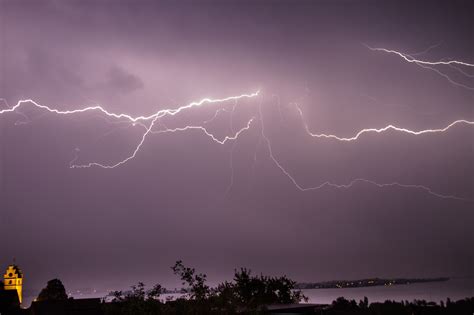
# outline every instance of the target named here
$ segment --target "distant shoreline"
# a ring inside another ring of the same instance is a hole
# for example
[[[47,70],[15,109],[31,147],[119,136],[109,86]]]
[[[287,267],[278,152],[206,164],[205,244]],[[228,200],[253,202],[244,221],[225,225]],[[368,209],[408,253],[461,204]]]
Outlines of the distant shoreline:
[[[335,280],[331,281],[310,283],[305,282],[296,284],[295,288],[300,289],[334,289],[353,288],[357,288],[379,286],[407,285],[416,283],[439,282],[445,282],[451,279],[447,277],[440,277],[438,278],[398,278],[390,279],[372,278],[368,279],[348,280]]]

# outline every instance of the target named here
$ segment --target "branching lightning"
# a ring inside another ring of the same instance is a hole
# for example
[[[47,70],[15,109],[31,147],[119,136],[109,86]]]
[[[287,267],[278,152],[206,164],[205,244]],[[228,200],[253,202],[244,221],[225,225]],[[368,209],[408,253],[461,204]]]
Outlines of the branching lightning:
[[[439,45],[432,46],[423,52],[415,54],[408,54],[397,51],[384,48],[375,48],[365,45],[369,50],[383,52],[396,55],[403,59],[406,62],[415,64],[423,69],[427,69],[433,71],[444,78],[453,85],[464,88],[468,90],[474,90],[474,87],[465,84],[457,81],[453,79],[447,74],[436,68],[436,66],[448,66],[454,69],[468,79],[472,79],[474,76],[459,68],[460,67],[474,68],[474,64],[469,63],[462,61],[452,59],[448,60],[430,61],[423,60],[415,58],[414,56],[423,54]]]
[[[219,144],[224,144],[231,140],[236,140],[240,135],[242,133],[249,129],[250,129],[251,125],[255,118],[254,116],[248,121],[247,125],[236,132],[231,136],[226,136],[222,139],[217,138],[215,135],[210,132],[203,126],[198,126],[190,125],[183,127],[172,128],[168,128],[163,130],[158,130],[149,132],[153,134],[170,133],[179,132],[190,130],[200,130],[213,141]]]
[[[213,116],[199,124],[193,124],[177,127],[168,128],[162,120],[166,116],[174,116],[186,110],[214,103],[221,103],[260,96],[260,91],[252,93],[215,99],[207,98],[172,109],[163,109],[149,115],[134,116],[124,113],[118,113],[112,112],[99,105],[70,110],[61,110],[40,104],[31,99],[19,100],[15,106],[10,107],[5,99],[0,99],[7,107],[0,110],[0,115],[15,113],[22,115],[28,122],[29,119],[22,110],[25,106],[31,106],[49,113],[60,115],[72,115],[90,112],[96,112],[107,121],[113,124],[125,124],[129,126],[138,126],[144,129],[138,142],[128,156],[120,161],[108,164],[93,162],[82,164],[76,164],[79,158],[79,147],[74,150],[74,157],[69,166],[76,169],[96,167],[107,169],[112,169],[123,165],[137,156],[150,134],[159,134],[183,132],[194,130],[201,132],[212,141],[218,144],[223,145],[230,141],[238,139],[241,134],[250,129],[255,122],[260,125],[260,135],[256,145],[252,168],[254,170],[257,158],[257,149],[264,143],[270,159],[275,165],[293,184],[300,191],[312,191],[327,187],[339,189],[348,189],[359,183],[369,184],[380,188],[395,187],[420,190],[433,196],[444,199],[467,200],[456,196],[438,193],[426,186],[415,184],[405,184],[397,182],[379,183],[373,180],[364,178],[356,178],[345,184],[340,184],[327,181],[317,185],[306,187],[300,184],[290,172],[279,162],[274,153],[271,142],[265,132],[265,126],[262,111],[263,96],[258,107],[258,114],[248,120],[246,125],[234,131],[233,117],[237,104],[235,102],[231,111],[224,108],[216,109]],[[303,112],[297,103],[290,103],[295,105],[307,134],[314,138],[322,138],[345,142],[359,141],[363,135],[372,133],[379,134],[391,131],[398,132],[413,136],[443,133],[456,126],[467,125],[474,125],[474,121],[460,119],[452,122],[445,127],[433,129],[413,130],[396,126],[391,124],[381,128],[365,128],[359,131],[352,136],[344,137],[333,134],[311,132],[304,118]],[[396,55],[405,61],[435,72],[453,84],[473,91],[474,88],[454,80],[436,67],[447,66],[467,78],[472,78],[474,75],[466,71],[464,67],[472,68],[474,64],[456,60],[425,61],[414,57],[422,55],[439,45],[434,45],[421,53],[407,54],[383,48],[374,48],[367,46],[370,50],[383,52]],[[206,126],[217,118],[221,112],[230,112],[230,135],[219,137],[210,131]],[[233,153],[235,145],[230,150],[230,158],[231,178],[226,193],[231,190],[234,178],[233,159]],[[281,121],[284,121],[280,100],[277,95],[272,95],[271,99],[276,98]]]
[[[223,108],[216,110],[213,116],[209,119],[204,121],[203,123],[206,124],[210,123],[216,119],[218,115],[222,112],[228,112],[228,110],[224,108]]]
[[[94,111],[98,111],[104,114],[108,117],[118,119],[125,119],[132,123],[145,127],[145,131],[142,136],[139,142],[131,154],[126,158],[113,164],[104,164],[96,162],[92,162],[80,165],[71,163],[70,168],[87,168],[95,166],[108,169],[120,166],[134,158],[137,154],[144,143],[148,135],[153,132],[153,128],[157,120],[165,116],[173,116],[178,114],[184,110],[201,106],[208,103],[218,103],[245,98],[252,98],[258,96],[259,91],[249,94],[244,94],[218,99],[205,98],[199,101],[190,103],[175,109],[165,109],[158,111],[154,114],[147,116],[138,116],[134,117],[124,113],[117,114],[109,111],[98,105],[86,107],[81,109],[69,110],[60,110],[44,105],[42,105],[30,99],[21,100],[13,107],[0,110],[0,115],[3,114],[17,112],[22,107],[31,104],[35,107],[46,111],[52,113],[60,115],[70,115]],[[229,140],[234,140],[243,132],[249,129],[253,119],[250,119],[246,127],[241,129],[232,136],[227,136],[222,140],[218,139],[205,128],[201,126],[188,126],[180,128],[168,129],[157,131],[156,133],[183,131],[193,129],[200,129],[216,143],[223,144]],[[151,122],[146,126],[147,121]],[[73,161],[77,160],[76,156]]]
[[[270,158],[281,171],[294,185],[297,189],[304,192],[307,191],[318,190],[326,187],[330,187],[340,189],[348,189],[359,183],[367,183],[381,188],[390,187],[396,187],[421,190],[433,196],[444,199],[450,199],[467,201],[467,199],[451,195],[446,195],[435,192],[430,188],[424,185],[410,184],[405,184],[396,182],[386,183],[378,183],[375,181],[363,178],[357,178],[352,180],[347,184],[338,184],[327,181],[315,186],[304,187],[291,175],[277,159],[274,154],[270,140],[265,133],[263,117],[261,108],[261,104],[259,107],[259,114],[261,125],[261,137],[266,143]]]
[[[91,162],[87,164],[80,165],[76,165],[76,164],[71,165],[71,168],[87,168],[95,166],[108,169],[114,168],[122,165],[134,158],[142,146],[146,138],[151,131],[155,123],[158,118],[158,116],[157,116],[153,118],[153,119],[143,135],[142,136],[140,141],[131,155],[124,159],[114,164],[109,165],[103,164],[96,162]]]
[[[383,48],[374,48],[366,45],[370,50],[375,51],[382,51],[388,53],[397,55],[402,58],[406,61],[410,63],[422,64],[430,66],[443,65],[459,65],[469,67],[474,67],[474,64],[472,64],[465,62],[456,60],[452,60],[442,61],[444,60],[436,61],[427,61],[414,58],[412,55],[405,54],[394,50],[391,50]]]

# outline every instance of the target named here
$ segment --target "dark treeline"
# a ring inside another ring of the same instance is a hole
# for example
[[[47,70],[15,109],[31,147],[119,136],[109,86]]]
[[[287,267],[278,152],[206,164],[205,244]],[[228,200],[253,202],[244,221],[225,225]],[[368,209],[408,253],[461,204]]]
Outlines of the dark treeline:
[[[452,301],[448,298],[446,302],[441,301],[439,304],[434,302],[428,302],[424,300],[416,300],[412,302],[406,301],[399,302],[393,301],[386,301],[382,303],[378,302],[370,303],[366,297],[358,303],[354,300],[348,300],[342,297],[340,297],[330,305],[316,314],[343,315],[341,314],[373,315],[377,315],[381,314],[386,315],[449,315],[448,314],[470,315],[474,314],[474,298],[468,298],[456,301]]]
[[[404,301],[400,302],[390,301],[370,303],[366,297],[362,301],[348,300],[341,297],[329,304],[298,304],[307,300],[300,290],[295,288],[296,282],[284,276],[278,277],[272,277],[261,275],[253,275],[250,270],[243,268],[235,271],[233,281],[226,281],[213,288],[207,285],[207,276],[183,265],[182,261],[177,261],[172,270],[179,278],[186,289],[181,290],[180,295],[173,297],[164,297],[167,290],[158,283],[147,290],[145,284],[140,282],[128,291],[114,291],[102,299],[77,299],[69,298],[61,281],[57,279],[50,280],[47,285],[40,293],[29,309],[21,309],[17,307],[0,309],[0,314],[5,315],[13,314],[18,315],[79,315],[83,314],[92,315],[118,315],[201,314],[282,314],[286,313],[299,314],[311,314],[340,315],[344,314],[365,315],[446,315],[451,314],[470,315],[474,314],[474,297],[456,301],[447,300],[439,303],[416,300],[412,302]]]

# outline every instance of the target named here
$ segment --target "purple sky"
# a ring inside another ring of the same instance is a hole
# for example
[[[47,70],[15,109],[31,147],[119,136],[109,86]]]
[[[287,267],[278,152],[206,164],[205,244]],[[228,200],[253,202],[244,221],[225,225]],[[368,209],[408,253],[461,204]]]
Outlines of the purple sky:
[[[0,234],[2,242],[0,266],[6,266],[15,257],[25,274],[25,288],[34,294],[51,278],[60,277],[68,288],[122,288],[139,281],[173,287],[180,285],[169,268],[178,258],[208,275],[213,283],[231,277],[234,268],[244,266],[269,274],[286,274],[299,282],[376,276],[385,277],[464,276],[474,274],[474,202],[438,198],[422,190],[357,183],[347,190],[328,187],[301,193],[270,158],[267,144],[261,136],[261,117],[275,157],[302,187],[316,186],[328,181],[343,185],[359,177],[379,182],[425,185],[438,193],[474,200],[474,126],[459,125],[443,133],[416,136],[394,132],[367,134],[352,143],[309,137],[294,104],[298,103],[310,131],[349,137],[364,128],[381,128],[390,124],[414,130],[441,128],[458,119],[474,120],[474,90],[452,84],[445,77],[391,54],[369,50],[364,44],[413,54],[440,44],[417,58],[425,60],[455,59],[474,64],[474,9],[471,1],[416,2],[362,1],[230,1],[179,2],[135,1],[4,1],[0,1],[0,98],[6,99],[0,110],[27,98],[62,111],[98,104],[111,111],[146,116],[160,109],[175,108],[206,97],[219,98],[261,91],[259,97],[196,108],[162,121],[167,127],[182,127],[188,124],[202,124],[220,108],[227,109],[206,126],[221,139],[246,125],[250,117],[257,117],[250,129],[235,140],[220,146],[198,130],[149,136],[135,158],[115,169],[69,169],[69,162],[77,156],[76,163],[99,162],[112,165],[131,154],[144,131],[94,112],[68,116],[51,114],[27,105],[18,112],[0,114]],[[437,68],[468,87],[474,87],[474,68],[462,68],[468,76],[447,65]]]

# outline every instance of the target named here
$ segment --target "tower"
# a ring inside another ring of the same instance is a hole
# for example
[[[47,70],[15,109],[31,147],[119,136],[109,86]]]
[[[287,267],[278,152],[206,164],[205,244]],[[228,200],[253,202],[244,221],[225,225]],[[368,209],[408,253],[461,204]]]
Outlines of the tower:
[[[22,290],[23,274],[19,268],[19,267],[14,264],[9,266],[8,267],[4,276],[4,289],[7,290],[16,290],[17,292],[20,303],[22,303]]]

